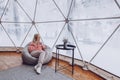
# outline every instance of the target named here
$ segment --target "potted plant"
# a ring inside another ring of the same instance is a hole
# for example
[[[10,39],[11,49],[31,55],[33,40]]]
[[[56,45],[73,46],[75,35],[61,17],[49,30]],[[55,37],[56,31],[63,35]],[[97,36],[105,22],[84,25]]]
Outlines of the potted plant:
[[[64,38],[63,41],[64,48],[66,48],[67,47],[68,39]]]

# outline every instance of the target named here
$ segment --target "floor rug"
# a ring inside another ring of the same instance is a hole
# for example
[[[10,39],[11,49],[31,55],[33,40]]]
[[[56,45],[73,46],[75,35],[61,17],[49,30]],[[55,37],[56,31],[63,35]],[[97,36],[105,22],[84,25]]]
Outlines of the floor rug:
[[[34,67],[33,66],[25,65],[20,65],[22,66],[15,67],[7,70],[1,71],[0,72],[0,80],[73,80],[67,76],[65,76],[65,75],[58,72],[55,73],[54,69],[51,68],[47,66],[43,66],[42,69],[42,73],[40,75],[36,74],[35,70],[34,72]]]

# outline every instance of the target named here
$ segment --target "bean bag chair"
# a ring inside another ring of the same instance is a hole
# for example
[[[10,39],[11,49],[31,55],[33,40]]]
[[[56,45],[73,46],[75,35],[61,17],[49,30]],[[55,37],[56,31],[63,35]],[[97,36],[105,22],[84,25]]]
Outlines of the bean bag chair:
[[[36,58],[30,55],[29,51],[28,50],[28,45],[31,43],[29,43],[23,48],[22,53],[22,55],[23,63],[33,65],[37,64],[38,60],[38,58]],[[52,51],[49,46],[45,45],[46,47],[45,51],[46,53],[45,58],[43,64],[45,64],[49,62],[52,58]]]

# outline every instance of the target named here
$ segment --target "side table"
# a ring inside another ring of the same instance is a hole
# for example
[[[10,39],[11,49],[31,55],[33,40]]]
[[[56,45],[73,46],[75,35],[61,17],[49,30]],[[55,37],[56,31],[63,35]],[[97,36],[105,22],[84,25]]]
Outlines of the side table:
[[[71,45],[71,44],[66,45],[66,48],[63,44],[60,44],[56,45],[56,57],[55,68],[55,72],[57,72],[59,65],[59,50],[71,50],[72,52],[72,75],[74,72],[74,49],[77,47],[75,45]],[[64,68],[59,68],[62,69]]]

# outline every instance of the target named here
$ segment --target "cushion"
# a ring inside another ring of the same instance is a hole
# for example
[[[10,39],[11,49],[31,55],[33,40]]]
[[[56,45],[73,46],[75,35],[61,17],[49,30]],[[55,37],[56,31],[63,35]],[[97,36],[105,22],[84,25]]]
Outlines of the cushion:
[[[22,58],[24,63],[33,65],[36,64],[37,64],[38,60],[38,58],[36,58],[30,55],[29,51],[28,50],[28,45],[31,43],[28,43],[24,48],[22,51]],[[43,64],[45,64],[49,62],[52,58],[52,51],[50,47],[46,45],[45,44],[46,48],[45,51],[46,53],[45,58]]]

